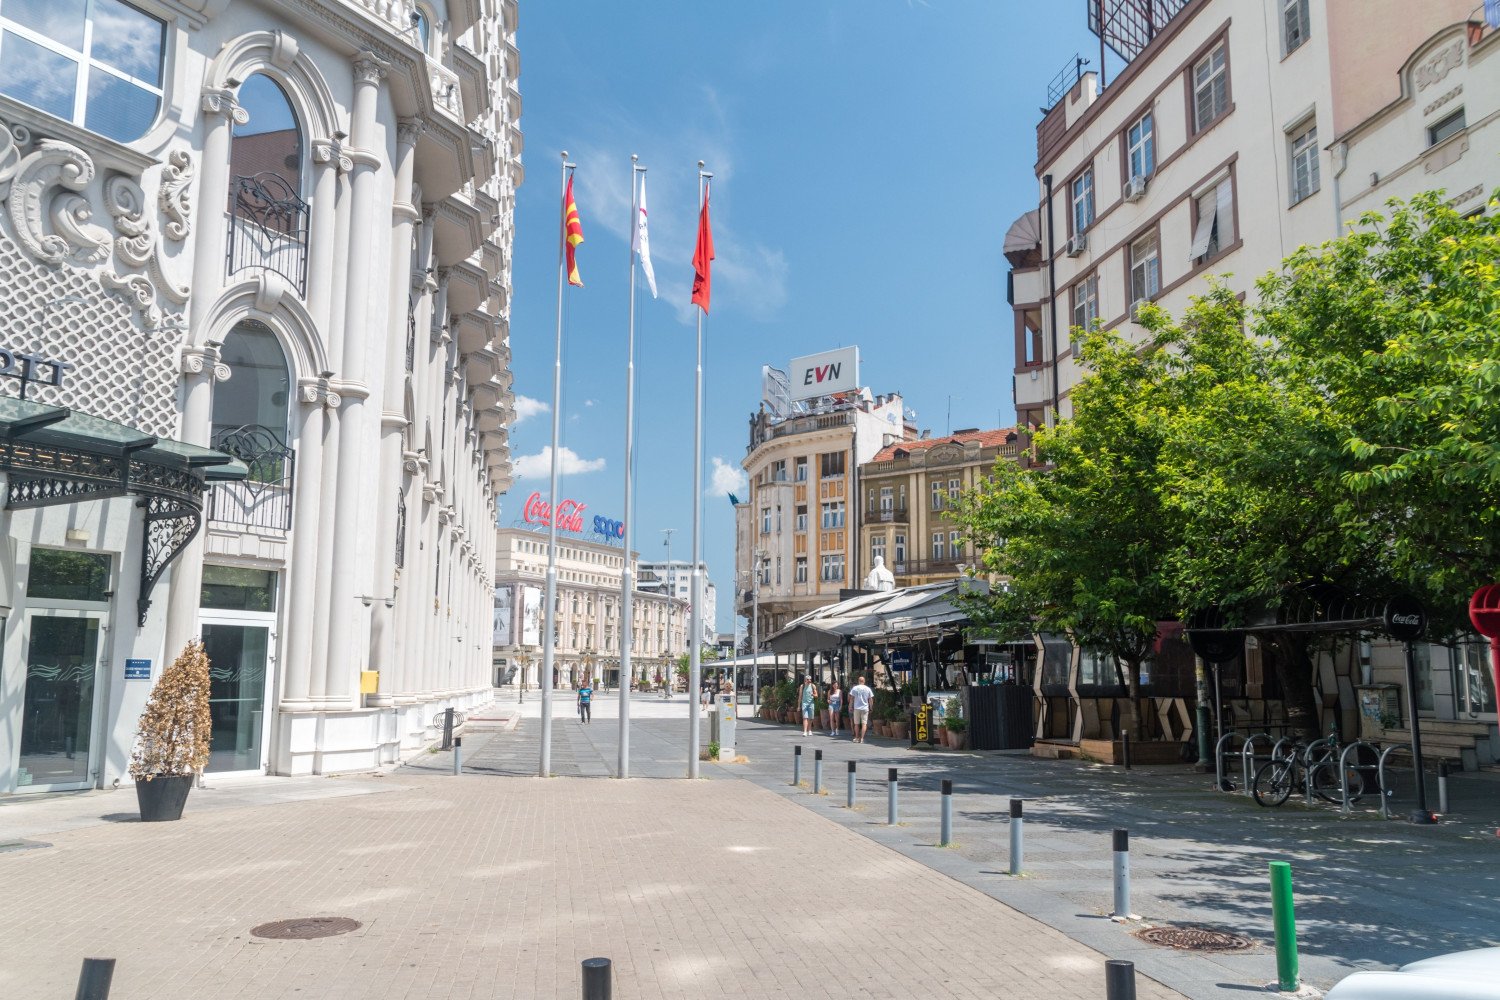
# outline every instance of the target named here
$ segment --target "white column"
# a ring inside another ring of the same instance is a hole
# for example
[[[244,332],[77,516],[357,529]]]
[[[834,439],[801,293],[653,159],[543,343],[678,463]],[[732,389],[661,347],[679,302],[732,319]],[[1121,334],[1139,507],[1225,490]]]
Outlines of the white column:
[[[332,303],[335,295],[336,275],[342,271],[335,264],[339,241],[339,177],[353,168],[352,161],[346,156],[340,139],[315,139],[311,144],[314,167],[314,186],[311,204],[310,237],[310,256],[307,285],[307,304],[314,321],[327,338],[333,326]],[[298,376],[310,378],[322,374],[317,372],[301,372]]]
[[[204,132],[195,196],[198,200],[197,229],[193,247],[194,255],[189,313],[193,343],[204,344],[207,334],[199,326],[224,285],[227,242],[226,207],[230,184],[230,157],[233,125],[248,123],[248,113],[238,105],[235,94],[231,89],[203,88],[199,104]]]
[[[330,407],[337,407],[338,396],[328,390],[326,378],[299,378],[297,397],[302,415],[297,438],[293,517],[288,592],[282,599],[287,611],[282,673],[283,681],[281,708],[285,711],[305,711],[313,706],[313,677],[318,675],[321,689],[321,647],[314,646],[314,621],[318,616],[316,598],[319,574],[319,512],[323,475],[323,441]]]
[[[405,359],[412,262],[412,229],[420,214],[412,203],[415,146],[423,125],[409,118],[398,123],[396,168],[389,275],[389,308],[381,405],[381,458],[376,493],[376,529],[370,652],[370,669],[380,672],[378,693],[367,701],[371,706],[393,706],[397,692],[405,690],[404,665],[396,659],[397,612],[395,608],[397,497],[404,497],[402,436],[406,426],[405,403]]]
[[[360,619],[357,601],[368,585],[371,552],[359,535],[360,506],[371,501],[360,487],[366,432],[365,404],[368,394],[365,345],[360,338],[369,334],[370,276],[376,271],[372,253],[377,175],[381,159],[374,146],[379,87],[386,70],[373,54],[363,52],[354,64],[355,92],[349,157],[355,164],[351,183],[348,273],[356,278],[348,284],[344,310],[344,329],[339,352],[339,390],[343,403],[338,415],[338,446],[332,560],[327,566],[332,579],[329,604],[323,609],[329,619],[324,696],[329,707],[356,708],[357,696],[356,674],[361,661],[354,628]]]
[[[188,641],[199,634],[198,613],[201,595],[204,534],[201,528],[172,564],[169,588],[158,588],[157,595],[166,590],[167,606],[164,656],[175,657]],[[187,345],[182,349],[180,366],[184,379],[184,401],[180,436],[185,442],[206,446],[209,441],[212,417],[212,399],[213,383],[229,378],[229,369],[218,361],[219,354],[216,346],[193,347]],[[141,594],[143,598],[152,598],[152,594]]]

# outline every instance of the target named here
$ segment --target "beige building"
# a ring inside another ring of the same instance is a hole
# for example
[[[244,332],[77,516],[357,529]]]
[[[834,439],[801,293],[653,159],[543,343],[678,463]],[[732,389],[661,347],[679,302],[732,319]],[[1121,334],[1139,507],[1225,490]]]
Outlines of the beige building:
[[[964,543],[960,526],[950,517],[956,497],[989,476],[1000,458],[1025,464],[1029,458],[1025,436],[1010,428],[995,430],[964,429],[943,438],[896,442],[888,445],[858,470],[863,507],[861,522],[861,550],[867,568],[879,557],[893,574],[898,588],[955,579],[976,562],[973,546]]]
[[[1443,186],[1464,206],[1481,207],[1497,141],[1488,130],[1496,93],[1487,63],[1492,31],[1468,19],[1476,8],[1466,0],[1327,0],[1268,0],[1254,13],[1232,0],[1122,0],[1105,19],[1104,36],[1128,63],[1103,89],[1097,73],[1080,73],[1050,106],[1037,127],[1038,207],[1018,218],[1005,237],[1016,338],[1014,381],[1018,426],[1040,425],[1071,413],[1069,394],[1080,377],[1071,330],[1095,323],[1138,336],[1134,317],[1140,303],[1152,300],[1176,315],[1219,274],[1235,292],[1253,293],[1254,281],[1298,247],[1336,237],[1347,222],[1390,197]]]
[[[804,411],[776,421],[763,410],[751,418],[749,447],[741,465],[749,479],[749,496],[736,506],[736,613],[749,619],[758,606],[758,630],[761,640],[799,615],[839,599],[840,589],[856,588],[869,567],[859,553],[858,468],[888,444],[916,436],[905,422],[900,395],[872,395],[866,388],[835,397],[826,397]]]
[[[572,687],[587,675],[610,686],[618,684],[622,640],[621,575],[626,552],[621,546],[560,533],[558,542],[556,667],[558,685]],[[547,531],[516,527],[497,530],[493,656],[496,686],[522,685],[535,689],[540,681],[544,620],[543,606],[548,555]],[[671,660],[687,650],[688,602],[648,591],[633,592],[632,674],[637,678],[669,675]]]

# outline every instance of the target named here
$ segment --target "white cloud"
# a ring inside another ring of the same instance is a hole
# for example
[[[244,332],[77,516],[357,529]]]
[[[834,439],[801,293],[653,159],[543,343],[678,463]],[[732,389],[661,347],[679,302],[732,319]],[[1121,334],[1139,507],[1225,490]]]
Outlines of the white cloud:
[[[518,457],[514,464],[515,474],[518,479],[542,479],[550,477],[551,457],[551,446],[544,446],[539,453]],[[602,471],[605,467],[605,458],[584,459],[567,447],[561,447],[559,451],[560,475],[574,475]]]
[[[550,411],[550,405],[542,401],[522,395],[516,395],[514,405],[515,415],[515,424],[519,424],[530,418]]]
[[[597,401],[593,399],[586,399],[583,405],[587,408],[591,408],[595,406]]]
[[[726,496],[732,492],[743,493],[747,486],[747,477],[743,470],[715,455],[712,459],[712,473],[707,495],[714,496]]]

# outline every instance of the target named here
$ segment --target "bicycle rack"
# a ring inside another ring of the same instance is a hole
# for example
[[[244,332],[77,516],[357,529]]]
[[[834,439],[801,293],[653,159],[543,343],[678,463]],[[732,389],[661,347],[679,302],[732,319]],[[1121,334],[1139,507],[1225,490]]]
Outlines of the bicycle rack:
[[[1259,759],[1270,759],[1268,758],[1258,758],[1254,753],[1255,741],[1262,740],[1269,744],[1272,742],[1270,735],[1266,733],[1248,735],[1240,751],[1244,793],[1248,796],[1253,794],[1252,790],[1254,762]]]
[[[1409,744],[1392,744],[1381,752],[1378,763],[1377,773],[1381,803],[1381,813],[1382,819],[1389,819],[1389,797],[1394,794],[1393,790],[1387,790],[1385,769],[1387,758],[1394,752],[1403,751],[1413,756],[1415,762],[1415,757]]]
[[[1216,790],[1225,791],[1225,786],[1224,760],[1226,743],[1238,737],[1238,733],[1230,732],[1222,735],[1217,742],[1215,756],[1216,778]]]
[[[1348,783],[1348,759],[1350,753],[1360,747],[1366,747],[1373,751],[1377,749],[1374,745],[1362,740],[1355,740],[1344,748],[1339,757],[1339,776],[1341,795],[1341,812],[1344,816],[1348,816],[1350,812],[1350,803]],[[1368,769],[1370,765],[1355,765],[1356,769],[1363,770]],[[1384,805],[1384,795],[1382,791],[1382,805]]]
[[[1312,785],[1312,775],[1316,765],[1313,759],[1314,753],[1320,748],[1337,746],[1337,740],[1332,737],[1324,737],[1310,743],[1303,752],[1304,799],[1307,806],[1311,807],[1313,798]]]
[[[1271,756],[1273,760],[1282,759],[1282,747],[1290,743],[1295,748],[1296,741],[1293,737],[1289,736],[1283,736],[1277,741],[1273,747]]]

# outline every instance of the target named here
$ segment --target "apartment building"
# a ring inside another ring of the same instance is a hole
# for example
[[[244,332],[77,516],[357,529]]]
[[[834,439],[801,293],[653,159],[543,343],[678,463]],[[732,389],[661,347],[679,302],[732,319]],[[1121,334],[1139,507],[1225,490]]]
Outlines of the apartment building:
[[[861,549],[867,567],[879,557],[894,576],[898,588],[955,579],[974,566],[976,557],[973,546],[965,543],[961,527],[950,517],[957,497],[991,475],[997,461],[1006,460],[1024,464],[1030,460],[1027,435],[1010,428],[990,430],[971,428],[940,438],[926,438],[889,444],[859,469],[862,512],[860,531]]]
[[[1091,2],[1077,6],[1127,66],[1104,87],[1097,72],[1077,72],[1037,125],[1038,206],[1017,219],[1005,236],[1016,349],[1014,384],[1018,426],[1041,425],[1071,414],[1070,391],[1080,378],[1074,330],[1095,324],[1135,337],[1138,306],[1150,300],[1176,315],[1217,276],[1233,291],[1253,295],[1254,282],[1300,245],[1321,243],[1389,196],[1440,187],[1480,208],[1497,140],[1488,125],[1495,105],[1489,27],[1470,20],[1476,9],[1468,0],[1429,0],[1417,5],[1385,0],[1265,0],[1253,5],[1225,0],[1119,0],[1100,21]]]
[[[636,575],[637,587],[642,591],[671,596],[691,607],[692,562],[680,560],[666,560],[658,562],[639,562]],[[701,629],[700,646],[713,648],[717,643],[717,587],[708,579],[709,571],[706,563],[699,563],[703,579],[704,607],[700,617]]]
[[[858,587],[869,566],[859,553],[858,469],[888,444],[915,437],[915,429],[906,423],[900,395],[873,395],[863,388],[823,399],[783,419],[774,418],[763,408],[751,417],[749,446],[741,465],[749,477],[749,497],[736,506],[736,613],[749,619],[758,606],[758,635],[763,638],[803,613],[839,599],[840,590]]]

